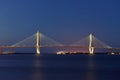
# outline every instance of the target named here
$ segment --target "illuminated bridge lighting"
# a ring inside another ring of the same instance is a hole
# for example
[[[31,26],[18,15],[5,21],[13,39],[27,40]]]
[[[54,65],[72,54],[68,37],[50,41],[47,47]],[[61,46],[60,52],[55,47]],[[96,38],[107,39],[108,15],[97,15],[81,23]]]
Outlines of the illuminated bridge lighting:
[[[64,50],[60,50],[57,52],[55,53],[58,54],[71,54],[86,53],[92,54],[96,53],[96,49],[103,49],[110,50],[108,51],[112,54],[116,53],[113,51],[116,51],[119,55],[120,53],[120,48],[112,48],[111,46],[107,45],[101,41],[91,34],[90,35],[75,43],[74,44],[68,45],[67,46],[60,43],[46,36],[38,31],[38,32],[27,38],[23,40],[21,40],[21,41],[10,46],[0,46],[0,53],[4,53],[5,51],[2,50],[5,49],[9,49],[9,53],[12,53],[14,48],[36,48],[36,53],[39,54],[40,54],[41,50],[41,48],[63,48],[65,49]],[[73,50],[75,51],[65,50],[67,48],[69,48],[73,49],[71,48],[82,49],[86,49],[86,51],[81,51]]]

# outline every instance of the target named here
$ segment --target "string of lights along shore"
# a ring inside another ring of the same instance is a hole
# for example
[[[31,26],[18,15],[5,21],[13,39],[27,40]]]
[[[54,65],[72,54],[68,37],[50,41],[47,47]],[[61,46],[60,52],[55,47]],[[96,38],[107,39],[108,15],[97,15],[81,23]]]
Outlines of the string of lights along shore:
[[[120,53],[120,48],[114,48],[108,45],[101,41],[91,34],[88,36],[80,40],[79,41],[69,45],[60,44],[62,43],[56,41],[51,38],[50,38],[43,34],[38,31],[38,32],[32,35],[31,36],[24,39],[23,40],[16,43],[12,45],[8,46],[0,46],[0,52],[1,54],[6,53],[3,50],[4,49],[9,49],[9,53],[8,51],[7,53],[12,54],[13,53],[13,49],[16,48],[36,48],[36,52],[35,53],[39,55],[41,54],[41,48],[74,48],[87,49],[86,53],[85,51],[66,51],[68,50],[60,51],[56,52],[56,54],[65,54],[69,53],[70,54],[75,54],[84,53],[91,54],[91,55],[98,52],[95,52],[95,49],[105,49],[109,52],[107,53],[115,54],[115,52],[118,54],[120,54],[119,51]]]

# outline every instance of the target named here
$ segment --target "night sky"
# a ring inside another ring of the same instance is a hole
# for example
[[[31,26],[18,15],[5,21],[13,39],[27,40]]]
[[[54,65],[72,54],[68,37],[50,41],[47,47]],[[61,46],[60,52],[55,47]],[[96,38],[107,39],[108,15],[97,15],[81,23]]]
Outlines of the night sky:
[[[0,44],[13,44],[35,33],[39,30],[42,33],[62,43],[68,43],[66,44],[73,43],[77,41],[78,41],[84,37],[88,36],[91,33],[104,42],[111,46],[116,47],[120,47],[120,0],[0,0]]]

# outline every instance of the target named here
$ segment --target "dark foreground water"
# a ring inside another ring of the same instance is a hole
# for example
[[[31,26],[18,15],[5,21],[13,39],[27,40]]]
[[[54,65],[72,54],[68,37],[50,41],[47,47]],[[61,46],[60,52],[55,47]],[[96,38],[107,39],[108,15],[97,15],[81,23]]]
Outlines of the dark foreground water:
[[[0,55],[0,80],[120,80],[120,55],[92,55],[94,56],[88,55],[42,55],[38,56],[33,54],[14,54],[12,55]]]

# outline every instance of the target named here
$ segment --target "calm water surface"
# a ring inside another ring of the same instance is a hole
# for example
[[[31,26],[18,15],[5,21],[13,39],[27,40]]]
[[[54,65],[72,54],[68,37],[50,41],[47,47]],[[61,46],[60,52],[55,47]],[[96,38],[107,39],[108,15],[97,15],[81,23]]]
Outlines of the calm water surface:
[[[92,55],[94,56],[88,55],[40,55],[40,56],[32,54],[14,54],[12,55],[0,55],[0,80],[120,80],[120,55]]]

